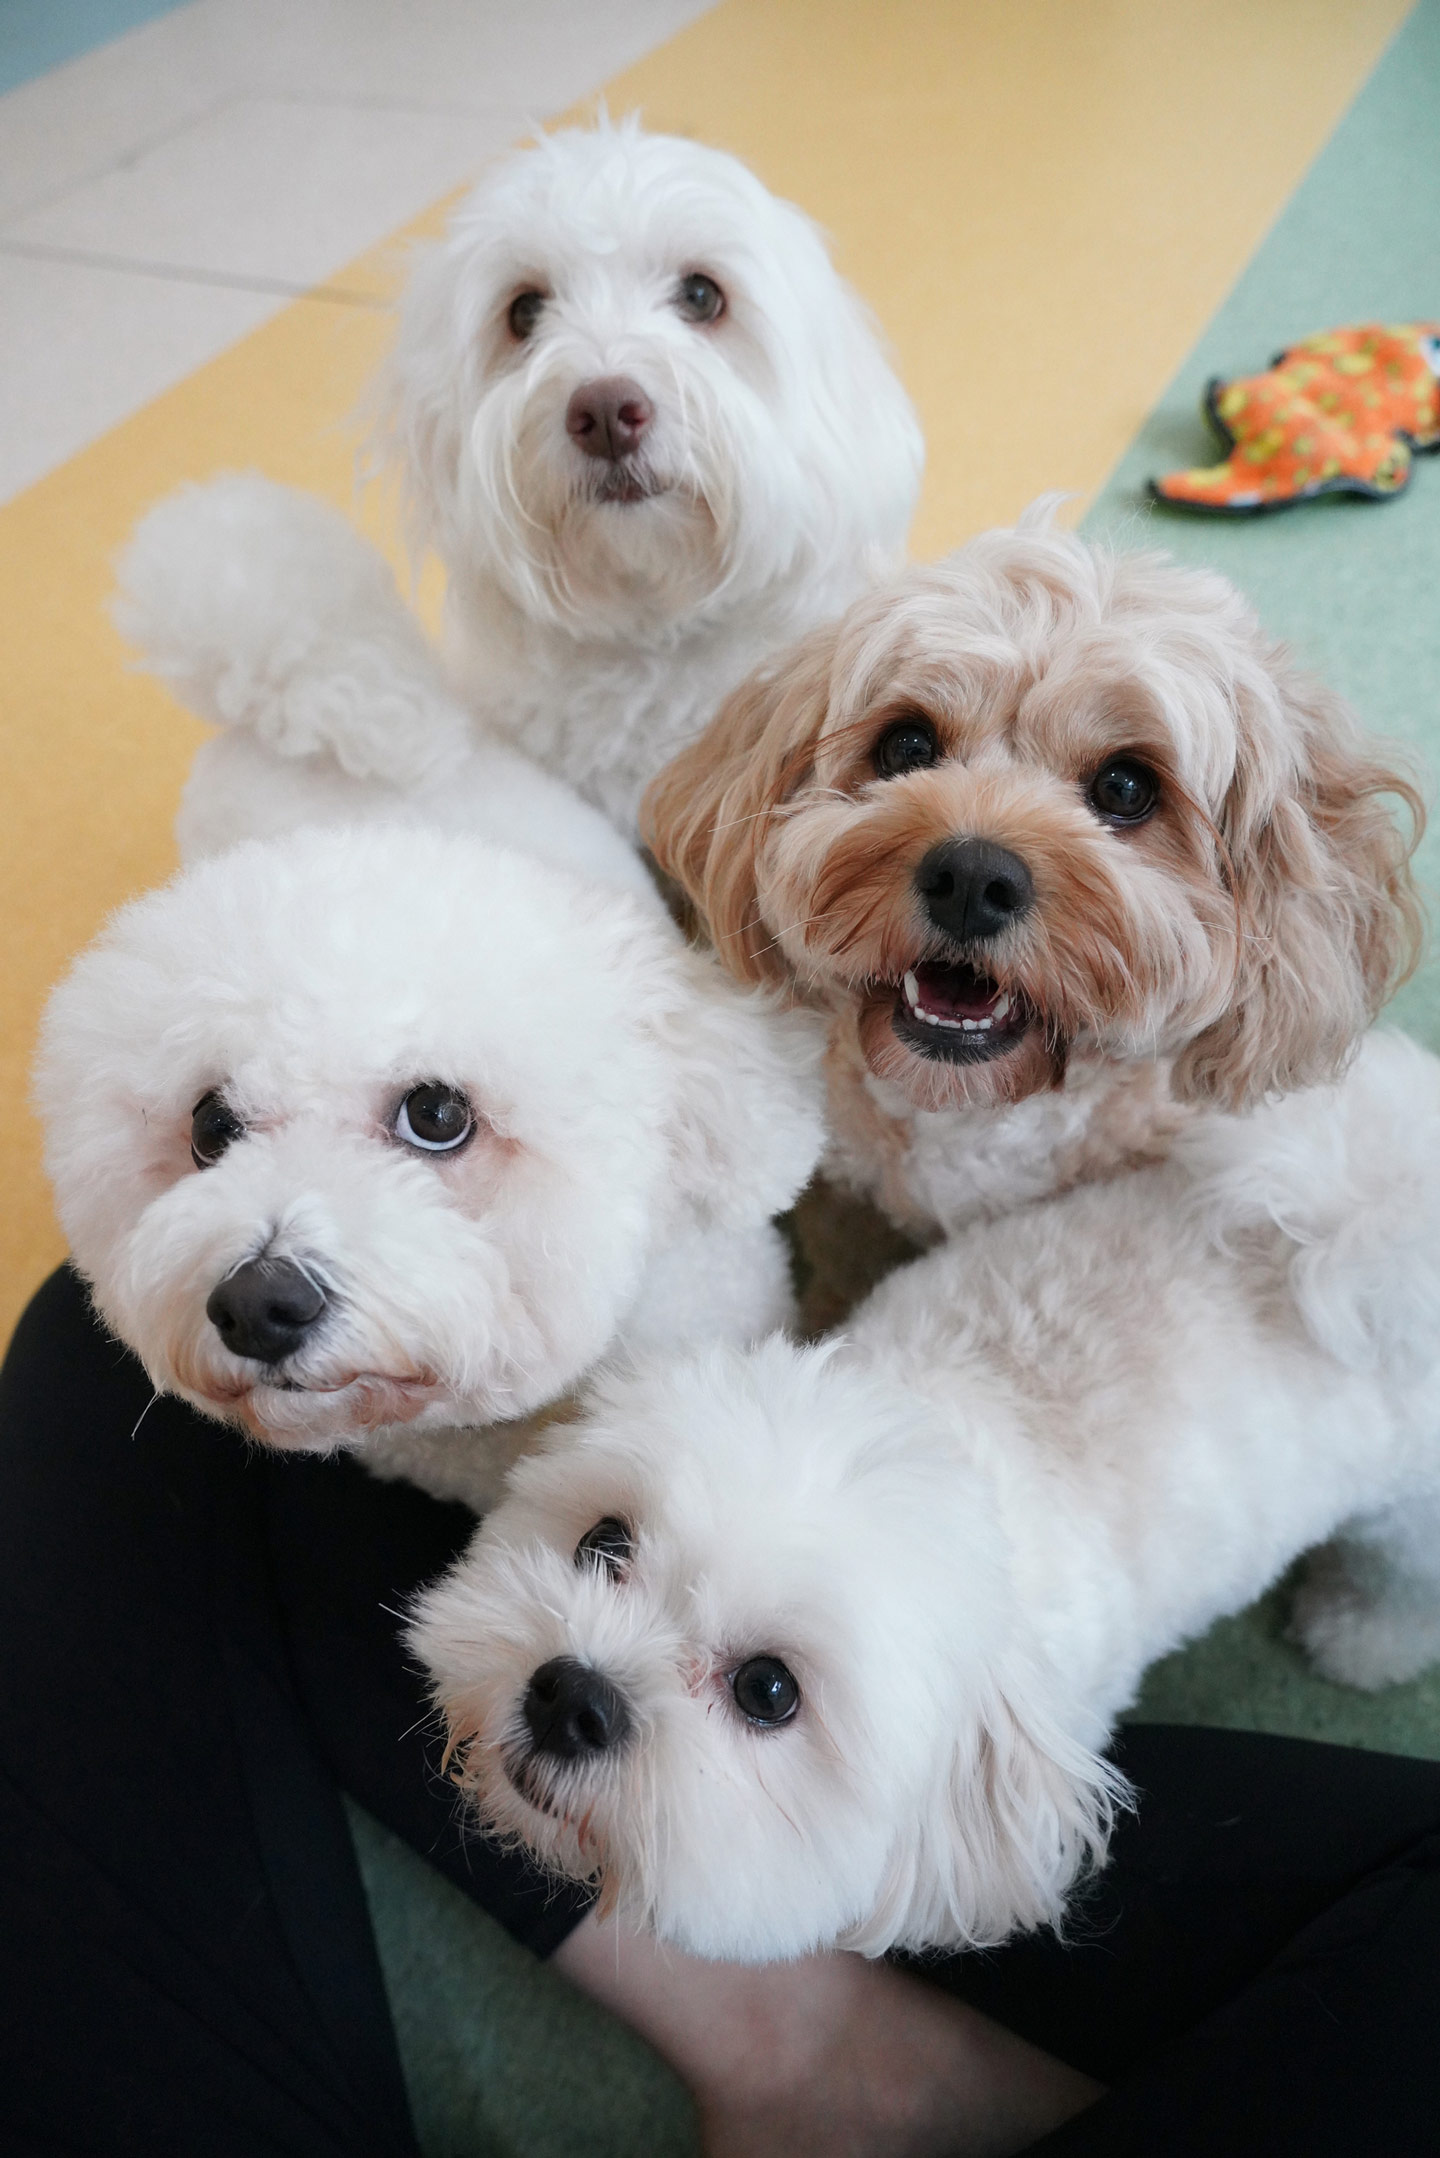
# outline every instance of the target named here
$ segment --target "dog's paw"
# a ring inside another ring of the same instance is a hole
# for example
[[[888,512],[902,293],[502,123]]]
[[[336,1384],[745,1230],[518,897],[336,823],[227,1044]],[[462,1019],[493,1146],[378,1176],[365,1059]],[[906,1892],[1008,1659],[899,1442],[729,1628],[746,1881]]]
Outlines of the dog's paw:
[[[1304,1650],[1320,1674],[1338,1684],[1372,1692],[1413,1678],[1440,1659],[1440,1606],[1429,1584],[1422,1586],[1386,1572],[1374,1553],[1366,1553],[1364,1565],[1356,1565],[1347,1551],[1340,1547],[1315,1554],[1294,1600],[1288,1636]]]
[[[417,655],[392,650],[379,638],[339,641],[305,654],[288,679],[274,680],[269,696],[255,698],[245,717],[266,746],[283,759],[327,755],[349,778],[388,785],[402,792],[444,783],[450,773],[460,771],[469,748],[470,725],[464,711],[438,687],[428,663]]]

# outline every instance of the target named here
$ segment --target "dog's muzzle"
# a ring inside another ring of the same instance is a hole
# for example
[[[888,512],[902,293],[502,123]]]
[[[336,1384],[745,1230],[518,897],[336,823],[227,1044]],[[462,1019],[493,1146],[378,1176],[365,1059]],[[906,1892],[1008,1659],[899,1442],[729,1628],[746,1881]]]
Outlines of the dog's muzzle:
[[[1028,866],[1020,857],[991,841],[972,837],[945,841],[928,851],[915,873],[915,887],[931,922],[943,935],[964,946],[989,941],[1019,921],[1034,904],[1034,882]]]
[[[1023,918],[1034,904],[1034,881],[1024,860],[990,840],[971,837],[945,840],[927,852],[914,874],[913,887],[931,926],[956,954],[917,959],[896,989],[892,1029],[905,1045],[927,1059],[958,1063],[983,1061],[1007,1054],[1023,1040],[1035,1016],[1022,995],[998,981],[968,955],[983,957],[986,946]]]
[[[558,1657],[545,1662],[532,1675],[520,1711],[529,1734],[531,1755],[573,1764],[616,1750],[628,1740],[634,1723],[623,1695],[600,1671],[572,1657]]]
[[[569,400],[566,413],[566,432],[579,450],[592,458],[616,464],[633,457],[653,417],[653,407],[638,384],[626,377],[606,377],[579,385]]]
[[[297,1352],[328,1309],[328,1297],[312,1275],[290,1260],[262,1255],[241,1264],[219,1282],[207,1298],[206,1313],[225,1346],[235,1356],[275,1366]]]

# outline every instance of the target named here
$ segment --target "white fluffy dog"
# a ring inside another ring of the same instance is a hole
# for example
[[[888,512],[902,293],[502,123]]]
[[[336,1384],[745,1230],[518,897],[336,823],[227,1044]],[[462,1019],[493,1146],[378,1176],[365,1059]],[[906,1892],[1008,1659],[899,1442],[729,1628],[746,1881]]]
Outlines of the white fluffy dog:
[[[971,1946],[1058,1918],[1126,1792],[1098,1752],[1149,1662],[1250,1600],[1304,1549],[1342,1532],[1300,1597],[1297,1631],[1324,1673],[1366,1687],[1408,1677],[1440,1654],[1440,1063],[1399,1036],[1377,1036],[1340,1087],[1298,1094],[1244,1118],[1198,1118],[1172,1161],[978,1225],[882,1285],[841,1343],[806,1349],[785,1341],[651,1362],[603,1387],[588,1424],[548,1435],[454,1571],[422,1598],[411,1639],[431,1668],[466,1783],[486,1819],[565,1873],[598,1878],[621,1913],[696,1952],[733,1960],[788,1958],[818,1947]]]
[[[643,786],[762,657],[837,610],[901,559],[923,457],[917,422],[860,302],[834,271],[816,228],[728,154],[626,125],[559,132],[498,164],[453,217],[447,237],[421,257],[403,302],[397,344],[383,384],[384,427],[417,545],[436,548],[449,575],[447,631],[465,707],[578,788],[629,836]],[[417,726],[410,652],[385,639],[360,674],[336,678],[323,716],[273,714],[259,734],[271,758],[327,757],[352,777],[406,786],[418,764],[451,756],[464,731],[440,699]],[[150,534],[180,579],[197,553],[224,571],[222,532],[200,492]],[[265,518],[233,533],[232,576],[264,573]],[[306,636],[305,609],[329,604],[317,575],[293,599],[294,634]],[[165,644],[136,616],[129,629],[150,650]],[[393,657],[402,678],[393,694],[384,677]],[[283,547],[284,503],[271,506]]]
[[[61,1218],[101,1314],[161,1387],[279,1447],[326,1448],[369,1441],[372,1453],[475,1502],[524,1433],[473,1430],[545,1409],[616,1344],[754,1336],[790,1315],[787,1255],[771,1220],[803,1185],[822,1143],[815,1043],[689,951],[659,908],[513,852],[420,830],[305,832],[219,854],[124,909],[50,1000],[36,1089]],[[369,1438],[404,1425],[409,1443]]]
[[[694,898],[725,964],[742,980],[779,982],[831,1014],[832,1166],[909,1229],[944,1228],[1164,1153],[1190,1102],[1240,1108],[1272,1092],[1334,1077],[1419,946],[1420,908],[1388,794],[1424,819],[1400,759],[1366,736],[1341,700],[1298,671],[1225,578],[1150,554],[1117,554],[1050,527],[1044,503],[1016,528],[986,532],[942,564],[912,570],[752,678],[654,785],[646,809],[655,856]]]

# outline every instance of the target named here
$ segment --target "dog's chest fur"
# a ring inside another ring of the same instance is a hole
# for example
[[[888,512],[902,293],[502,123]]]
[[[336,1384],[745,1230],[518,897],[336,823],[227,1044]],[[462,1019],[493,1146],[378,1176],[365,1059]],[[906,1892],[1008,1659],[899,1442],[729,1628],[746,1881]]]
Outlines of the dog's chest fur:
[[[914,1109],[897,1088],[867,1071],[848,1010],[837,1015],[830,1036],[827,1064],[831,1143],[825,1166],[836,1181],[873,1199],[895,1225],[923,1241],[1069,1189],[1163,1160],[1191,1112],[1170,1096],[1167,1066],[1160,1061],[1118,1065],[1099,1058],[1072,1057],[1063,1085],[1009,1106],[930,1111]]]
[[[717,605],[714,618],[687,618],[642,638],[588,641],[520,616],[498,593],[473,585],[452,604],[445,628],[451,663],[469,708],[545,768],[571,785],[628,837],[637,831],[641,798],[651,779],[710,722],[722,700],[779,647],[853,596],[857,577],[838,590],[819,590],[803,601],[792,591],[776,591],[745,608]]]

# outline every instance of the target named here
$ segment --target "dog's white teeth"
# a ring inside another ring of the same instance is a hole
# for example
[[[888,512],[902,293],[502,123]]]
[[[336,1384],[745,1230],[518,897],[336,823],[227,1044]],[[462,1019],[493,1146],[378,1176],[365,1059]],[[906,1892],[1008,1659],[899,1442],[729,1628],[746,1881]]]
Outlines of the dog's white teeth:
[[[925,1007],[921,1000],[921,992],[916,974],[912,969],[903,976],[903,989],[912,1016],[932,1026],[954,1031],[975,1032],[988,1032],[998,1020],[1003,1020],[1013,1006],[1010,992],[1001,992],[988,1016],[974,1018],[945,1018]]]

